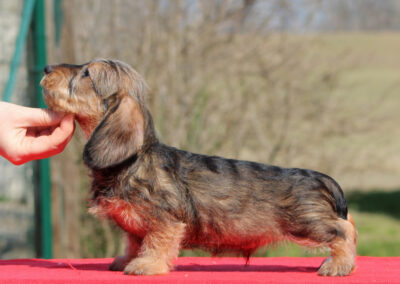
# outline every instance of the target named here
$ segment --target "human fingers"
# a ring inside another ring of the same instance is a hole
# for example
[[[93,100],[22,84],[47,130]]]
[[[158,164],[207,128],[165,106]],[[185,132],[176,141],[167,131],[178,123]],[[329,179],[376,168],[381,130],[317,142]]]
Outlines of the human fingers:
[[[65,114],[61,113],[57,113],[52,111],[48,109],[22,107],[24,108],[20,110],[18,119],[22,127],[33,127],[48,126],[59,125]]]
[[[73,115],[69,115],[61,120],[60,126],[56,127],[50,134],[48,130],[42,131],[39,135],[33,136],[29,136],[25,137],[26,153],[27,159],[35,159],[46,158],[59,153],[63,150],[70,140],[71,139],[75,129],[74,119]]]

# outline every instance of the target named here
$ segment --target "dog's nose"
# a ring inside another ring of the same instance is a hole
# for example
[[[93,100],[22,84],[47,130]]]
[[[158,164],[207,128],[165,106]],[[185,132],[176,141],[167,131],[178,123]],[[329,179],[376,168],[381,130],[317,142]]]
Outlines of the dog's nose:
[[[51,65],[47,65],[44,69],[44,72],[46,75],[51,73],[53,71],[53,67]]]

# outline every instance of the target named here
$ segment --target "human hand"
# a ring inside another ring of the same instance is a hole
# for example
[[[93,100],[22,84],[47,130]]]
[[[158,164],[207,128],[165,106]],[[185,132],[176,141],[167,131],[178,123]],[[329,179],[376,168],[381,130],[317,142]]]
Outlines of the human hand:
[[[29,161],[33,160],[46,158],[59,153],[63,150],[70,140],[74,132],[75,128],[74,119],[73,115],[66,115],[53,112],[47,109],[34,108],[30,108],[4,102],[0,102],[0,155],[4,157],[15,165],[20,165]]]

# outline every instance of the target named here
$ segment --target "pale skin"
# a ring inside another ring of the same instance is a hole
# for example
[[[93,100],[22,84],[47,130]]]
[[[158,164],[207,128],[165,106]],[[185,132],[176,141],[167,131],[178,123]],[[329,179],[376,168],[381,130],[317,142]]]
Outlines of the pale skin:
[[[44,159],[59,153],[63,150],[70,140],[74,132],[75,128],[74,119],[73,115],[67,115],[53,112],[47,109],[33,108],[26,107],[4,102],[0,102],[0,155],[16,165],[20,165],[32,160]]]

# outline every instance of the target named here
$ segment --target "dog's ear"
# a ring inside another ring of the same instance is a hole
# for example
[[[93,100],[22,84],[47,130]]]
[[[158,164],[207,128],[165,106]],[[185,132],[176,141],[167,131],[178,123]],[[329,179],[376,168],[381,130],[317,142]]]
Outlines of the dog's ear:
[[[137,102],[131,96],[126,95],[109,111],[101,122],[96,128],[84,148],[83,159],[87,166],[93,169],[102,169],[116,165],[131,157],[136,154],[143,144],[144,140],[144,118]]]

